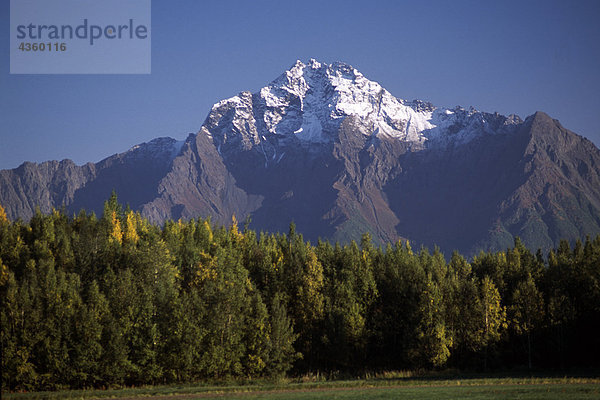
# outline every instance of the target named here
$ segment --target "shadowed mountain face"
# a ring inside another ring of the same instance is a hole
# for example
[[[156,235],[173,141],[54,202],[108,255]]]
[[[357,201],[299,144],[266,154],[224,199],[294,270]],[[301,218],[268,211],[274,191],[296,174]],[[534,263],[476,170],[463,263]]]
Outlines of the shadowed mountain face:
[[[268,231],[286,231],[292,220],[308,239],[359,240],[363,232],[369,232],[378,244],[405,238],[429,246],[438,245],[445,253],[456,249],[471,255],[480,249],[504,249],[519,235],[528,247],[547,249],[556,245],[561,238],[572,239],[600,233],[600,151],[589,141],[565,129],[541,111],[523,121],[515,116],[504,116],[459,108],[443,109],[421,101],[401,101],[350,66],[340,63],[329,65],[312,60],[307,65],[299,62],[256,94],[245,92],[214,105],[199,132],[181,143],[169,138],[159,138],[93,164],[78,166],[68,160],[38,164],[26,163],[16,169],[0,171],[0,201],[10,218],[30,218],[38,205],[44,213],[64,205],[71,213],[83,208],[101,213],[103,201],[114,188],[122,201],[157,223],[170,219],[212,216],[213,222],[228,223],[234,214],[241,221],[250,216],[252,228]]]
[[[503,136],[490,136],[478,138],[464,145],[448,149],[442,152],[423,152],[407,154],[401,162],[407,168],[385,187],[392,209],[399,219],[397,230],[418,243],[423,244],[435,243],[447,252],[456,249],[468,249],[491,234],[490,229],[497,220],[499,207],[505,199],[526,182],[527,178],[520,163],[527,140],[527,132],[518,132]],[[500,248],[512,244],[506,242],[498,243]]]

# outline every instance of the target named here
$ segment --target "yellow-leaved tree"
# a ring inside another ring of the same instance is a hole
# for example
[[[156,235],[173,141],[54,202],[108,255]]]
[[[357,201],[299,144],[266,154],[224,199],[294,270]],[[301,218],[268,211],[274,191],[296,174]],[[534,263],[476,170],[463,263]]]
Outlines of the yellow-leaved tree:
[[[136,244],[139,240],[139,236],[137,232],[138,219],[134,213],[131,210],[126,213],[125,220],[125,229],[123,235],[123,239],[128,243],[132,244]]]
[[[109,239],[111,242],[121,244],[123,237],[123,232],[121,226],[120,220],[117,218],[116,211],[112,211],[110,218],[110,234]]]
[[[0,204],[0,223],[4,222],[8,222],[7,216],[4,208]]]

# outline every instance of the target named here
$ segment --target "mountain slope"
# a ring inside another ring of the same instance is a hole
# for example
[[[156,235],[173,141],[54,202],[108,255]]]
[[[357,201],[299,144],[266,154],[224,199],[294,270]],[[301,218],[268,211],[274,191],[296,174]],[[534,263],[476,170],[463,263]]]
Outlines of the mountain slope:
[[[13,170],[0,170],[0,203],[4,205],[9,218],[14,219],[18,218],[29,219],[38,206],[42,212],[48,213],[54,207],[71,204],[75,196],[75,192],[81,188],[96,175],[96,169],[94,164],[89,163],[83,166],[77,166],[70,159],[61,161],[50,161],[39,164],[27,162]]]
[[[520,236],[528,243],[535,243],[537,247],[546,248],[553,246],[562,238],[571,238],[600,233],[600,151],[589,141],[562,127],[560,123],[542,112],[538,112],[526,120],[528,142],[519,165],[528,179],[500,205],[499,212],[499,228]]]
[[[241,221],[250,215],[254,229],[286,232],[290,221],[295,221],[299,230],[313,241],[320,237],[344,241],[360,239],[361,234],[369,231],[377,244],[407,238],[419,244],[472,253],[480,249],[500,249],[510,245],[517,234],[528,247],[548,249],[561,238],[573,239],[600,232],[600,152],[592,143],[570,132],[542,112],[522,120],[518,117],[486,113],[459,107],[447,110],[419,100],[408,102],[397,98],[346,63],[323,64],[311,59],[307,64],[299,62],[257,93],[244,92],[214,105],[198,133],[181,142],[163,137],[97,163],[79,167],[68,161],[24,165],[16,169],[0,172],[0,199],[10,218],[29,218],[36,203],[45,211],[64,204],[71,212],[83,207],[99,211],[103,200],[115,187],[121,199],[157,223],[169,219],[211,216],[215,222],[227,223],[234,214]]]
[[[179,155],[172,160],[169,171],[158,184],[157,197],[150,202],[142,206],[142,213],[155,222],[161,222],[167,219],[192,218],[199,216],[205,217],[212,216],[213,220],[222,224],[230,222],[232,215],[245,216],[259,207],[261,200],[260,196],[251,196],[247,194],[237,186],[235,180],[226,168],[214,145],[207,135],[201,133],[197,135],[190,135],[186,141]]]
[[[83,208],[89,211],[102,212],[104,200],[108,198],[113,189],[117,191],[123,200],[135,209],[156,197],[156,185],[169,170],[173,158],[181,147],[181,143],[171,138],[158,138],[150,142],[135,146],[127,152],[111,156],[95,164],[89,163],[79,167],[70,160],[44,162],[40,164],[26,162],[16,169],[0,171],[0,203],[6,206],[8,216],[12,219],[20,218],[29,219],[34,212],[37,205],[45,214],[52,209],[64,206],[71,212],[77,212]]]

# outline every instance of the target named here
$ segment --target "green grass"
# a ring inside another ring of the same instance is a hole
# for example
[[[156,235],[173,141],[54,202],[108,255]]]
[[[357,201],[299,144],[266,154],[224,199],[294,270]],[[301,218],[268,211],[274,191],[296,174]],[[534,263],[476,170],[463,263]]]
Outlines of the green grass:
[[[454,399],[600,399],[600,378],[488,377],[471,377],[456,379],[432,376],[424,377],[411,377],[411,373],[386,373],[364,379],[324,381],[318,376],[310,376],[295,380],[287,380],[279,383],[259,382],[247,384],[161,386],[119,389],[24,393],[3,393],[2,398],[30,400],[41,399],[86,399],[129,398],[150,399],[157,396],[165,400],[174,399],[267,399],[271,400],[288,399]]]
[[[395,387],[355,388],[322,389],[287,390],[268,392],[250,392],[242,393],[238,392],[230,393],[219,391],[203,394],[199,393],[186,395],[186,399],[200,398],[205,399],[261,399],[280,400],[328,399],[468,399],[600,399],[600,384],[547,384],[545,385],[503,385],[457,386],[421,387],[417,386]],[[134,397],[133,393],[126,392],[114,393],[109,397],[115,398],[126,397]],[[52,398],[88,398],[75,396],[71,393],[66,397],[62,397],[60,393],[56,393]],[[156,395],[164,399],[169,399],[165,395],[159,391]],[[152,394],[147,393],[139,399],[152,398]]]
[[[566,385],[488,385],[469,387],[452,386],[440,387],[407,387],[375,388],[368,389],[364,388],[303,392],[267,393],[225,396],[228,399],[262,399],[277,400],[340,399],[407,399],[489,399],[596,399],[600,398],[600,385],[586,384],[570,384]],[[204,397],[204,399],[223,399],[223,397]]]

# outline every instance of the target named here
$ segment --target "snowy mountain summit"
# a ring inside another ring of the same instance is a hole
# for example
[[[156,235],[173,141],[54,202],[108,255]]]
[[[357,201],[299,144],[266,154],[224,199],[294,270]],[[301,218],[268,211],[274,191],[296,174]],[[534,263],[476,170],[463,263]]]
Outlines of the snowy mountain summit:
[[[244,92],[214,105],[202,129],[207,134],[211,136],[221,151],[222,146],[230,147],[233,142],[247,149],[261,144],[263,151],[275,154],[274,146],[291,143],[302,144],[328,143],[334,141],[341,122],[348,118],[352,118],[357,130],[364,135],[382,138],[393,138],[407,143],[413,151],[451,143],[465,143],[482,134],[495,134],[510,130],[522,121],[516,116],[505,117],[498,114],[483,113],[473,109],[466,110],[460,107],[452,109],[436,107],[429,103],[417,100],[409,102],[395,97],[378,83],[370,80],[350,65],[339,62],[328,64],[311,59],[305,64],[299,60],[280,76],[257,93]]]

